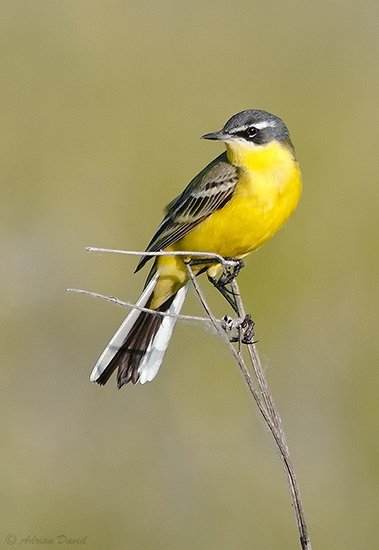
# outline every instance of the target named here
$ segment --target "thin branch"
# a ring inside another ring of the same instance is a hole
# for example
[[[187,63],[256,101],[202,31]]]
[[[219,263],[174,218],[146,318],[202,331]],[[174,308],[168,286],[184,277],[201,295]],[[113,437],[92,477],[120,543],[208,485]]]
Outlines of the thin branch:
[[[85,247],[88,252],[112,253],[142,256],[157,256],[166,255],[183,256],[189,278],[209,318],[168,314],[179,319],[211,322],[223,341],[227,346],[236,362],[245,381],[279,449],[290,492],[300,539],[302,550],[311,550],[311,543],[309,537],[297,479],[294,471],[280,417],[267,383],[262,365],[256,347],[254,343],[247,343],[248,352],[258,387],[254,382],[243,358],[242,347],[244,331],[244,322],[247,318],[237,283],[235,277],[230,283],[236,306],[238,319],[232,320],[231,325],[239,331],[239,347],[237,351],[230,341],[225,326],[225,322],[216,319],[208,305],[194,275],[190,265],[190,258],[203,258],[221,264],[225,274],[238,267],[239,261],[223,257],[216,254],[204,252],[173,251],[149,252],[127,251],[92,247]],[[101,298],[121,306],[125,306],[160,315],[168,315],[166,313],[148,309],[127,302],[123,302],[114,297],[102,295],[78,289],[68,289],[69,292],[75,292]]]
[[[209,316],[218,333],[231,352],[239,367],[242,375],[250,390],[257,404],[260,411],[265,419],[269,420],[269,415],[265,405],[262,400],[260,395],[254,384],[249,372],[242,358],[230,341],[225,330],[220,326],[208,305],[195,277],[189,264],[187,264],[187,269],[190,279],[199,298],[206,312]]]
[[[247,345],[251,362],[253,366],[259,389],[256,387],[244,362],[241,350],[237,351],[231,343],[224,330],[219,324],[207,304],[189,264],[187,264],[187,269],[190,279],[203,306],[221,337],[230,350],[240,369],[242,375],[263,417],[270,430],[279,449],[290,492],[291,498],[293,504],[302,550],[311,550],[311,544],[306,523],[298,484],[294,469],[290,457],[288,448],[280,417],[267,383],[262,365],[255,344],[251,343]],[[239,315],[239,319],[245,319],[246,315],[236,280],[231,281],[231,287],[236,303]],[[242,340],[242,330],[240,330],[240,344]]]
[[[109,253],[137,256],[149,256],[153,257],[164,256],[182,256],[186,258],[201,258],[208,259],[213,262],[222,264],[225,267],[233,267],[239,262],[233,259],[228,259],[214,253],[210,252],[184,251],[158,251],[154,252],[144,251],[136,251],[112,249],[93,247],[85,247],[86,252]]]
[[[251,362],[253,366],[254,372],[265,403],[271,417],[278,429],[282,431],[281,420],[280,416],[273,401],[273,399],[268,387],[264,372],[255,344],[252,343],[247,346]],[[246,314],[239,289],[236,279],[231,282],[231,288],[235,298],[237,307],[241,318],[244,319]],[[282,432],[282,436],[284,439],[284,433]]]
[[[69,288],[65,290],[70,293],[76,293],[102,299],[109,302],[113,303],[122,307],[127,307],[131,309],[137,309],[137,310],[157,315],[171,317],[185,321],[197,321],[209,323],[213,322],[209,318],[171,313],[154,310],[137,305],[133,303],[119,300],[117,297],[104,295],[80,289]],[[222,324],[222,320],[215,320],[220,324]]]

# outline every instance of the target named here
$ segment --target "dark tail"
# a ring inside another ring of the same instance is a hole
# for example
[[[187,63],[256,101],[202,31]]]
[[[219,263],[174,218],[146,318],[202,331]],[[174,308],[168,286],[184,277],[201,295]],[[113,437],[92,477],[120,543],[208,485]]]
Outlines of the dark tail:
[[[153,379],[157,373],[164,356],[176,322],[175,316],[163,316],[133,309],[121,325],[103,352],[92,371],[90,380],[104,386],[117,367],[117,384],[118,388],[131,381],[135,385],[138,381],[144,383]],[[157,311],[166,312],[174,315],[179,313],[185,298],[188,286],[180,288],[178,292],[159,307]],[[156,283],[159,275],[155,274],[148,283],[136,305],[149,308]]]
[[[117,377],[117,385],[118,389],[129,382],[136,384],[140,377],[139,367],[148,349],[149,345],[154,339],[163,321],[163,316],[151,314],[142,311],[127,335],[124,342],[121,347],[97,380],[95,381],[100,385],[104,385],[108,380],[116,368],[118,368]],[[158,311],[166,312],[171,305],[175,297],[174,295],[160,307]],[[144,307],[149,308],[151,297]]]

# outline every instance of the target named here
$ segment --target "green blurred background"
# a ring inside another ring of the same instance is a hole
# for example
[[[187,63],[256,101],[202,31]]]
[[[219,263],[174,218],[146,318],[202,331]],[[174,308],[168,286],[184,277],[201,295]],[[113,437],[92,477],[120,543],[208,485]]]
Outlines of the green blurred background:
[[[135,258],[84,253],[85,245],[143,250],[161,219],[163,208],[221,148],[220,144],[199,141],[202,133],[218,130],[231,115],[246,108],[262,108],[281,116],[289,127],[304,176],[304,193],[296,214],[272,242],[248,259],[239,279],[248,312],[252,314],[269,383],[282,416],[301,489],[313,547],[349,550],[379,544],[378,335],[378,92],[379,6],[374,0],[300,2],[138,0],[4,0],[0,5],[2,199],[1,204],[2,358],[1,547],[8,548],[4,537],[14,533],[18,543],[28,537],[84,537],[88,549],[173,549],[298,548],[298,536],[280,459],[231,358],[214,335],[197,325],[179,324],[155,383],[116,390],[114,378],[104,389],[88,382],[89,371],[126,312],[106,302],[64,292],[67,287],[78,287],[133,300],[139,295],[147,270],[134,276]],[[206,292],[218,316],[229,310],[207,287]],[[194,296],[190,296],[184,312],[202,312]]]

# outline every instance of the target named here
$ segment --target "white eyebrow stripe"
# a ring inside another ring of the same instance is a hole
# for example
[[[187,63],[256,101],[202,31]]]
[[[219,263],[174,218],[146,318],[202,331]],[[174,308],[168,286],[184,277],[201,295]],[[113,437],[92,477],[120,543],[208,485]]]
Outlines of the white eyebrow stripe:
[[[259,130],[260,130],[267,127],[275,127],[275,122],[271,121],[261,121],[263,122],[254,123],[253,126]]]

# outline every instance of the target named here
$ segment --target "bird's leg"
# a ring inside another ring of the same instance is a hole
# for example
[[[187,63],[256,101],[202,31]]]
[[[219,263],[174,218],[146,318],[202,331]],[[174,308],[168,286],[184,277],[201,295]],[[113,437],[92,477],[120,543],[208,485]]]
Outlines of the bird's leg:
[[[218,284],[224,286],[230,284],[238,275],[241,270],[244,266],[242,259],[237,259],[229,257],[225,257],[225,260],[233,265],[226,265],[228,264],[223,265],[223,272],[218,280]]]
[[[227,288],[225,283],[223,282],[220,283],[220,280],[215,278],[208,275],[208,279],[211,283],[221,294],[226,300],[232,308],[234,312],[238,315],[239,313],[237,304],[233,290]]]
[[[209,264],[216,264],[220,263],[218,259],[212,258],[200,258],[196,259],[184,259],[183,262],[191,266],[196,266],[200,265],[209,266]]]
[[[233,290],[226,289],[226,285],[230,284],[239,273],[244,266],[243,260],[229,257],[225,257],[226,262],[223,266],[223,272],[219,278],[217,279],[208,275],[208,279],[227,301],[237,315],[239,313]],[[217,259],[192,259],[188,262],[190,266],[197,265],[204,265],[204,268],[199,271],[198,275],[208,270],[209,264],[216,264],[220,263]]]
[[[215,278],[208,275],[208,279],[211,283],[221,294],[226,300],[232,308],[234,312],[238,315],[238,309],[233,291],[226,288],[225,284],[221,284],[218,282],[220,281]]]
[[[233,319],[226,315],[222,318],[225,331],[231,333],[234,329],[238,329],[238,335],[230,338],[230,342],[239,342],[245,344],[256,343],[253,341],[254,333],[254,323],[250,315],[246,315],[239,310],[236,295],[233,289],[233,284],[231,290],[225,287],[232,283],[244,266],[243,260],[229,257],[225,257],[225,262],[222,275],[217,279],[207,274],[208,279],[212,284],[222,295],[227,301],[237,315],[238,319]],[[198,275],[208,270],[210,264],[221,263],[215,259],[190,259],[185,262],[192,266],[204,265],[204,268],[200,270],[197,274]]]
[[[223,272],[219,279],[216,279],[208,275],[209,280],[228,302],[237,315],[239,314],[238,308],[233,290],[230,290],[225,287],[230,284],[239,273],[244,266],[244,262],[240,259],[236,259],[227,257],[224,259],[230,264],[223,264]]]
[[[231,283],[233,279],[237,277],[239,273],[244,266],[244,262],[240,259],[236,259],[231,257],[224,257],[225,262],[222,266],[224,271],[217,281],[220,286],[222,285],[225,286]],[[204,269],[200,270],[197,274],[198,275],[202,273],[208,269],[209,265],[216,264],[220,264],[220,261],[215,258],[198,258],[196,259],[192,259],[184,260],[184,263],[187,263],[191,266],[195,266],[204,265]]]

